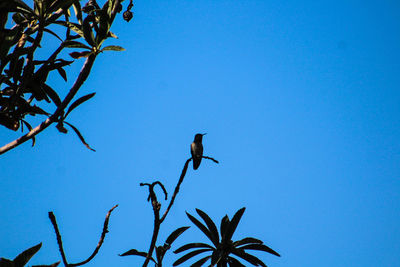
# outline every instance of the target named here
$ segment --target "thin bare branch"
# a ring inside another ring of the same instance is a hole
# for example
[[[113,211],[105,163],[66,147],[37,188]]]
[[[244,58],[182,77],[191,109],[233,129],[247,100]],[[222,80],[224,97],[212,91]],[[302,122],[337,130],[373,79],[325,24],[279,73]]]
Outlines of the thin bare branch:
[[[53,212],[49,212],[48,215],[54,228],[56,234],[57,240],[57,241],[62,258],[63,262],[65,266],[68,266],[68,262],[67,262],[63,247],[61,236],[59,231],[55,216],[54,216]]]
[[[107,214],[104,222],[103,229],[100,239],[94,251],[89,257],[89,258],[84,261],[77,263],[72,263],[68,265],[71,266],[78,266],[83,265],[87,263],[93,259],[98,252],[104,241],[105,235],[109,232],[108,229],[108,224],[111,213],[117,206],[118,208],[118,204],[117,204],[109,210]]]

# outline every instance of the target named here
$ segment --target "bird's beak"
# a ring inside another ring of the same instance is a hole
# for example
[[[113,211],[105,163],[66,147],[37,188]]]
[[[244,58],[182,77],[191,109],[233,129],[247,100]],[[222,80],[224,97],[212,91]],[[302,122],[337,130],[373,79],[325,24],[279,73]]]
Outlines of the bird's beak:
[[[207,134],[208,133],[205,133],[201,135],[203,135],[203,136]]]

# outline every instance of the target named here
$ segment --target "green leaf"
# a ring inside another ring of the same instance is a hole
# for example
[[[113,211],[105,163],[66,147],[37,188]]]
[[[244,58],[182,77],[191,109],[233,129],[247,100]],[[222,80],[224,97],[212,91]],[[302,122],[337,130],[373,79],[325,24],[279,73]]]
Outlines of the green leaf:
[[[79,23],[82,24],[82,9],[79,1],[75,1],[73,4],[73,8],[76,15],[76,17]]]
[[[245,249],[253,250],[257,250],[267,252],[277,256],[280,257],[280,253],[279,255],[278,253],[267,246],[263,244],[248,244],[238,248],[240,249],[247,250]]]
[[[171,244],[185,231],[189,228],[191,227],[181,227],[177,229],[170,234],[166,240],[165,243],[169,245],[173,245]]]
[[[81,52],[73,52],[69,53],[70,56],[75,59],[84,58],[88,57],[93,53],[90,51],[83,51]]]
[[[23,266],[31,259],[34,254],[38,252],[42,245],[42,243],[39,243],[39,244],[32,247],[26,250],[20,254],[13,260],[16,267],[17,266]]]
[[[83,31],[84,38],[88,44],[92,46],[93,47],[97,46],[95,40],[94,36],[90,23],[93,19],[93,17],[92,15],[88,15],[83,21],[82,27]]]
[[[191,258],[195,256],[204,252],[206,252],[210,250],[208,249],[198,249],[200,250],[196,250],[189,253],[183,256],[173,263],[173,266],[177,266]]]
[[[203,243],[189,243],[187,244],[186,244],[174,251],[175,254],[189,249],[196,248],[209,248],[211,250],[215,249],[211,245]]]
[[[213,238],[211,233],[206,226],[205,226],[199,221],[194,217],[187,212],[186,213],[188,217],[202,232],[213,242]]]
[[[68,28],[76,33],[83,38],[84,38],[84,34],[81,25],[67,21],[56,21],[53,23],[64,26]]]
[[[84,48],[90,50],[92,49],[88,46],[80,42],[71,40],[68,40],[62,43],[64,44],[61,44],[65,47],[72,48]]]
[[[96,93],[91,93],[87,95],[81,97],[71,104],[69,108],[64,117],[65,119],[69,113],[78,106],[84,102],[88,100],[93,97]]]
[[[95,152],[96,150],[90,147],[88,143],[85,140],[80,132],[76,127],[69,123],[65,121],[63,122],[68,125],[73,129],[80,139],[83,144],[90,150],[94,151]]]
[[[203,219],[207,226],[212,237],[212,241],[215,246],[218,246],[219,242],[219,234],[216,226],[209,216],[206,213],[199,209],[196,209],[197,212],[202,219]]]
[[[107,38],[107,35],[111,25],[110,24],[110,18],[106,12],[102,10],[100,10],[98,11],[99,17],[99,26],[96,37],[96,43],[99,45],[101,45],[103,41]]]
[[[234,216],[233,216],[228,228],[226,231],[225,239],[228,240],[229,240],[232,238],[233,234],[234,233],[241,218],[245,210],[245,207],[242,208],[236,212]]]
[[[124,48],[120,46],[110,45],[111,46],[107,46],[102,49],[102,51],[125,51],[125,49]]]

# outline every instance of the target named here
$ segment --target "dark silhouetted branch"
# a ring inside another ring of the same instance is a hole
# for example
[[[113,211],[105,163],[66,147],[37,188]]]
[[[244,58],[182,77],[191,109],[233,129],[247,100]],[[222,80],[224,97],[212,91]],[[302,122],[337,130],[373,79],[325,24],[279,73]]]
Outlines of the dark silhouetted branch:
[[[108,228],[109,218],[112,212],[119,205],[116,205],[110,209],[107,214],[104,222],[103,229],[100,239],[93,253],[85,260],[81,262],[77,263],[73,263],[69,264],[67,261],[63,247],[61,236],[58,227],[55,216],[54,216],[53,212],[49,212],[49,217],[53,225],[55,231],[60,252],[63,262],[65,266],[78,266],[83,265],[87,263],[93,259],[98,252],[104,241],[105,237],[105,236],[108,232]]]
[[[68,266],[68,261],[67,263],[66,257],[64,252],[63,247],[61,236],[59,232],[59,231],[55,216],[54,216],[53,212],[49,212],[48,215],[54,228],[56,235],[57,241],[62,259],[65,266]]]

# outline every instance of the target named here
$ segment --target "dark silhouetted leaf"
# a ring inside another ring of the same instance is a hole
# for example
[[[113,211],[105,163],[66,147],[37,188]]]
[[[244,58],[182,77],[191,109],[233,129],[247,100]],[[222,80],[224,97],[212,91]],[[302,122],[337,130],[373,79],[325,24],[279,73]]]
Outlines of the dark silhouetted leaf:
[[[196,250],[189,253],[183,256],[173,263],[173,266],[177,266],[191,258],[195,256],[204,252],[206,252],[210,250],[208,249],[198,249],[200,250]]]
[[[91,93],[87,95],[81,97],[71,104],[69,108],[68,109],[68,110],[65,115],[64,118],[66,118],[69,113],[78,106],[82,104],[84,102],[88,100],[93,97],[96,93]]]
[[[90,50],[92,49],[88,46],[80,42],[72,40],[67,40],[69,41],[65,41],[63,44],[64,47],[73,48],[84,48]]]
[[[224,240],[225,239],[225,235],[230,223],[229,218],[226,214],[221,220],[220,228],[221,240]]]
[[[181,227],[177,229],[170,234],[166,240],[165,243],[169,245],[173,245],[172,244],[177,238],[178,237],[185,231],[189,228],[191,227]]]
[[[233,252],[232,253],[237,256],[256,266],[260,266],[267,267],[261,260],[254,256],[247,253],[240,249],[235,249],[231,251]]]
[[[108,51],[106,50],[113,51],[125,51],[125,48],[121,47],[122,46],[111,45],[109,46],[107,46],[102,49],[102,51]]]
[[[72,57],[72,58],[77,59],[85,57],[87,57],[93,52],[89,51],[85,51],[81,52],[73,52],[68,54]]]
[[[27,122],[24,120],[20,120],[24,123],[22,124],[25,124],[28,129],[28,131],[31,131],[32,129],[31,125]],[[32,147],[34,147],[36,140],[35,136],[32,136]]]
[[[59,37],[56,33],[47,28],[42,29],[46,32],[50,33],[51,34],[61,41],[62,43],[63,41],[63,39]]]
[[[147,257],[147,253],[145,252],[141,252],[136,250],[136,249],[132,249],[124,253],[119,255],[120,256],[127,256],[132,255],[137,256],[141,256],[146,258]],[[150,260],[154,262],[156,261],[151,257]]]
[[[228,257],[228,261],[230,266],[235,267],[247,267],[241,263],[241,262],[236,259],[232,257]]]
[[[81,25],[74,23],[66,21],[56,21],[53,23],[58,24],[64,26],[68,28],[76,33],[83,38],[84,38],[84,34],[82,29],[81,26]]]
[[[213,240],[212,241],[215,246],[218,246],[219,240],[219,236],[218,231],[216,226],[209,216],[206,213],[199,209],[196,209],[196,210],[199,215],[205,222],[208,228]]]
[[[251,243],[260,244],[264,243],[260,240],[255,238],[248,237],[243,239],[242,239],[234,242],[233,245],[237,247],[238,246]]]
[[[228,228],[226,231],[226,235],[225,236],[226,240],[230,240],[232,238],[233,234],[234,233],[241,218],[245,210],[245,207],[242,208],[236,212],[234,216],[233,216]]]
[[[92,15],[88,15],[83,21],[82,26],[84,38],[88,44],[95,48],[96,44],[94,36],[90,23],[93,19],[93,17]]]
[[[157,261],[159,263],[161,263],[165,254],[166,250],[167,251],[163,246],[159,246],[155,248]]]
[[[241,249],[245,250],[247,249],[254,250],[258,250],[267,252],[277,256],[280,257],[280,255],[278,253],[267,246],[263,244],[248,244],[238,248]]]
[[[3,267],[15,267],[14,263],[11,260],[3,258],[0,258],[0,266]]]
[[[63,122],[68,125],[73,129],[80,139],[83,144],[89,149],[95,152],[96,150],[90,147],[88,143],[85,140],[80,132],[76,127],[69,123],[65,121]]]
[[[57,68],[58,73],[60,74],[65,81],[67,81],[67,76],[66,72],[63,68],[59,67],[61,68]]]
[[[179,253],[186,250],[194,248],[209,248],[211,250],[215,249],[211,245],[203,243],[188,243],[190,244],[186,244],[174,251],[174,253]]]
[[[38,252],[42,245],[42,243],[39,243],[39,244],[30,248],[26,250],[20,254],[13,260],[16,267],[17,266],[23,266],[31,259],[34,254]]]
[[[73,5],[74,11],[76,15],[76,17],[79,23],[82,24],[82,9],[79,1],[74,1]]]
[[[213,242],[213,238],[211,233],[205,225],[204,225],[194,217],[187,212],[186,213],[188,217],[202,232]]]
[[[207,256],[203,258],[192,264],[191,267],[200,267],[211,258],[211,256]]]
[[[50,265],[35,265],[31,267],[57,267],[59,265],[60,261],[55,263],[54,263]]]
[[[107,36],[110,26],[110,19],[106,11],[102,10],[99,10],[98,13],[100,17],[99,22],[99,26],[96,37],[96,43],[99,45],[101,45],[103,41],[107,38]]]
[[[57,107],[61,104],[61,100],[57,93],[49,86],[47,84],[43,84],[43,89],[45,92],[47,94]]]

